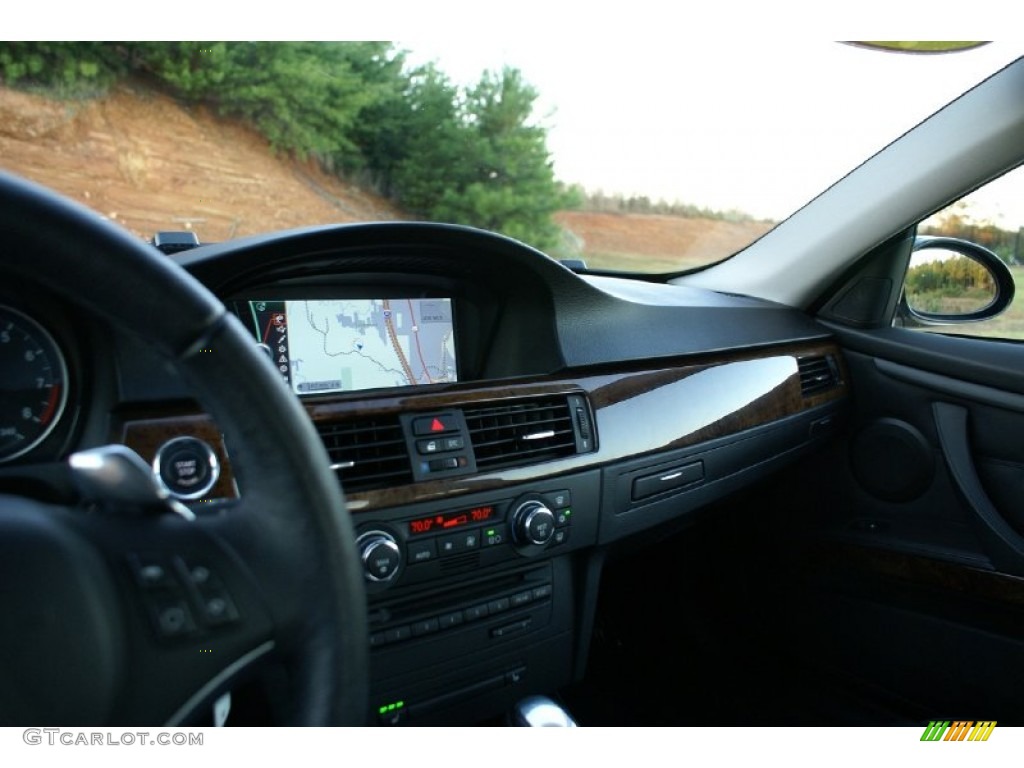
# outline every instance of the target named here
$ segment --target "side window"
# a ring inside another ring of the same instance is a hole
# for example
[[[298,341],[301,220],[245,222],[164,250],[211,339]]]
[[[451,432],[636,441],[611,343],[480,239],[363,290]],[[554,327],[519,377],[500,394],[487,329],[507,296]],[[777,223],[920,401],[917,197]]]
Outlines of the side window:
[[[917,239],[904,284],[904,292],[894,324],[930,332],[1024,341],[1024,167],[1020,167],[940,211],[918,224]],[[1013,298],[1001,313],[991,316],[1012,293]],[[1007,282],[1016,284],[1016,291]]]

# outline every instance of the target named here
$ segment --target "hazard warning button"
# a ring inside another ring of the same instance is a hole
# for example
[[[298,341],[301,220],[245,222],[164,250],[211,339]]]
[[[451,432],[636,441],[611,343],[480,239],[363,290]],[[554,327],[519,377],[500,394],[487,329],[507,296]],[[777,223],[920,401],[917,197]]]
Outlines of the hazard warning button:
[[[429,435],[435,435],[458,430],[459,427],[456,421],[446,414],[440,414],[435,416],[431,416],[414,419],[412,423],[414,434],[418,436]]]

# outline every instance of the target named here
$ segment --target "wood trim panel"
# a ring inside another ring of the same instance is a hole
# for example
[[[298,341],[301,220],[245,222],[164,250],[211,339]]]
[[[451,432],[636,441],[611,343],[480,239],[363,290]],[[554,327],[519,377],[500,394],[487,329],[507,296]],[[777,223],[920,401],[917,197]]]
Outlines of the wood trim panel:
[[[151,466],[160,446],[173,438],[187,436],[194,437],[204,441],[213,448],[221,467],[219,478],[209,493],[202,501],[238,498],[237,488],[231,465],[222,435],[211,418],[203,414],[181,414],[154,418],[150,417],[140,418],[117,419],[114,429],[117,440],[135,451]]]
[[[1024,578],[1010,574],[978,568],[958,563],[876,547],[836,542],[825,542],[809,548],[804,554],[802,565],[808,578],[818,580],[825,572],[847,569],[891,582],[920,587],[1024,611]]]
[[[363,416],[408,412],[427,412],[488,402],[562,393],[586,393],[594,409],[598,440],[597,452],[520,468],[504,469],[469,477],[454,478],[349,494],[349,503],[353,512],[384,508],[492,489],[595,467],[648,454],[686,447],[760,426],[845,397],[848,392],[846,370],[836,343],[814,342],[753,351],[713,355],[663,362],[657,368],[637,369],[626,366],[586,372],[572,376],[555,376],[485,384],[463,383],[429,391],[420,390],[382,396],[345,396],[306,402],[306,409],[314,422],[327,423]],[[210,419],[200,414],[126,419],[121,427],[121,439],[150,462],[158,446],[171,437],[192,434],[212,444],[222,462],[222,476],[213,493],[230,497],[235,486],[223,440]],[[801,393],[797,365],[798,356],[833,354],[842,366],[840,386],[806,399]]]

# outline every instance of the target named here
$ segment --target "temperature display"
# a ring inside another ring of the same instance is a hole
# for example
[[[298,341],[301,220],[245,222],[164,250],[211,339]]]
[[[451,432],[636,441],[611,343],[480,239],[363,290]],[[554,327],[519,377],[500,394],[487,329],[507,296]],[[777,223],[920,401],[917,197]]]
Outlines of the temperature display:
[[[440,532],[491,520],[495,518],[495,506],[489,505],[453,512],[443,513],[410,521],[409,526],[410,534],[414,535],[419,534]]]

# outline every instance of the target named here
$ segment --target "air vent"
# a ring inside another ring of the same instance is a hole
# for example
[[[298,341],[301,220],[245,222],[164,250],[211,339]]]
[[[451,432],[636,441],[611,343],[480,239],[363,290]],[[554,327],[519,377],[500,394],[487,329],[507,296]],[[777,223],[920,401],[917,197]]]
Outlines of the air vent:
[[[413,479],[401,425],[395,417],[365,418],[350,422],[318,423],[317,428],[345,490],[363,490],[411,483]]]
[[[810,397],[828,390],[838,385],[839,381],[839,372],[834,358],[830,355],[820,356],[803,357],[798,359],[798,367],[800,380],[801,392],[804,397]]]
[[[592,443],[589,431],[591,422],[583,397],[562,395],[503,403],[464,409],[464,414],[479,471],[503,467],[520,466],[575,455],[579,450],[589,450]],[[585,442],[581,438],[579,432],[584,427],[587,432]]]

